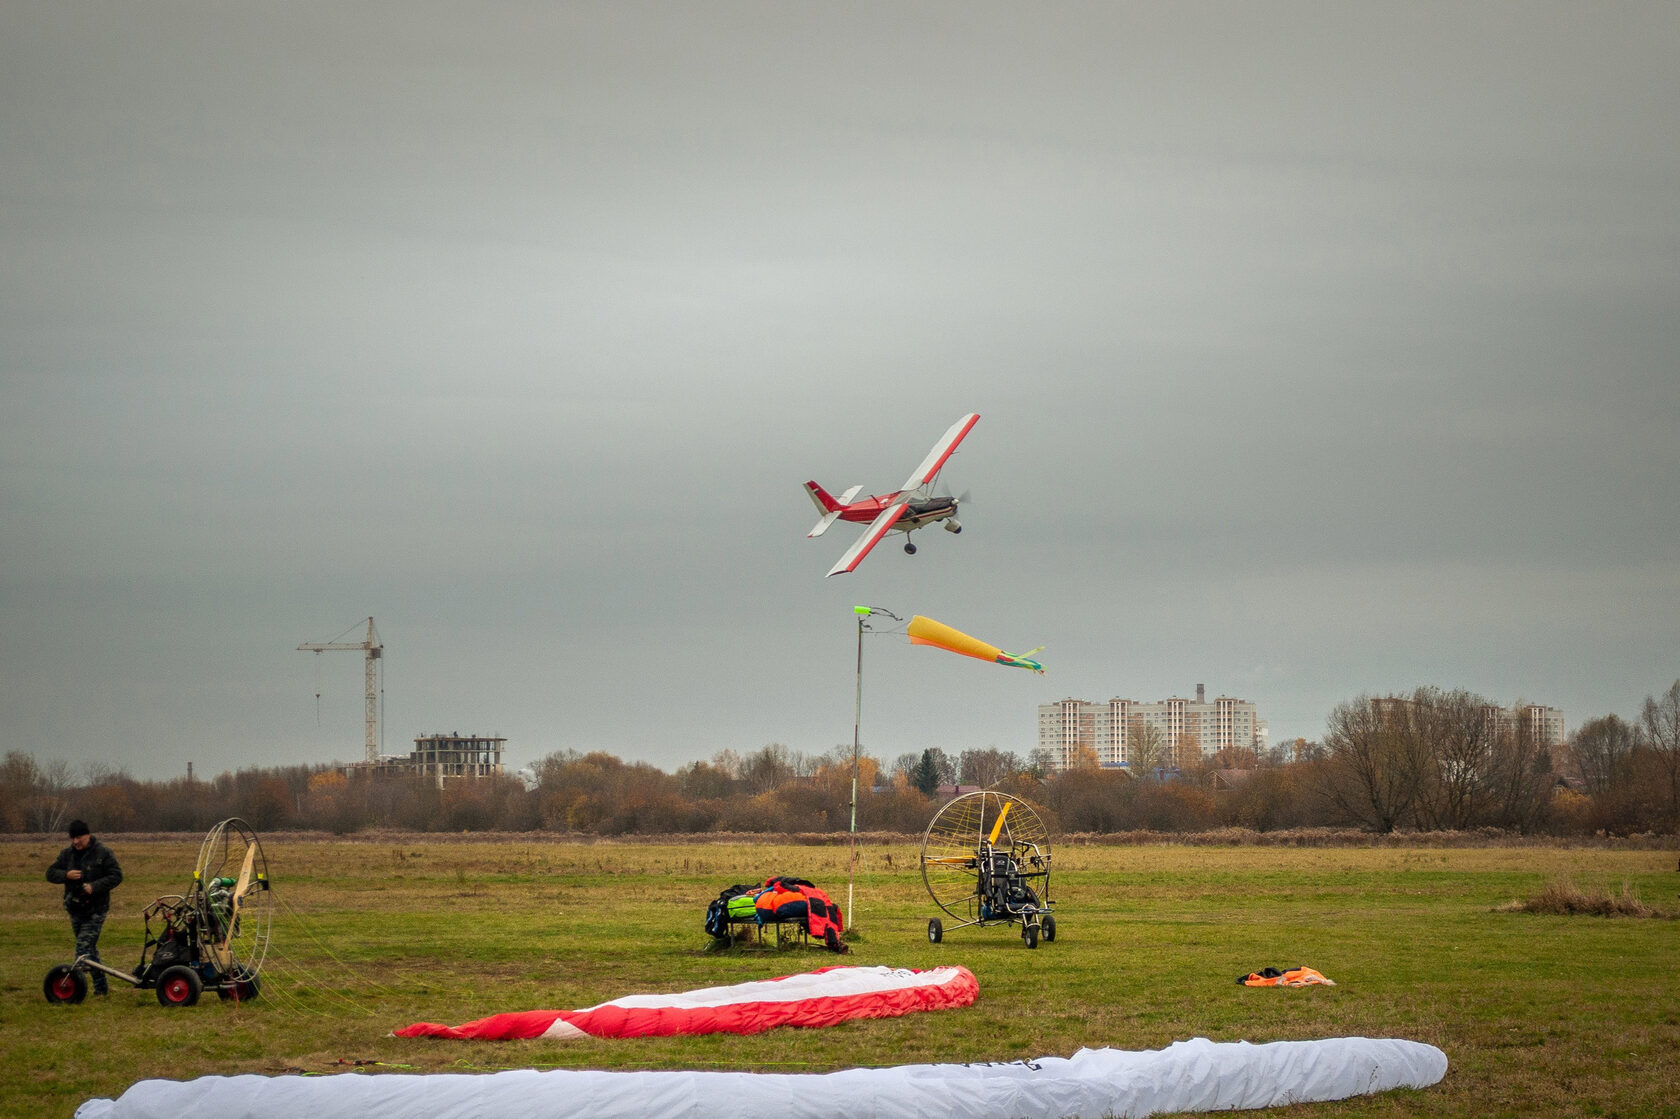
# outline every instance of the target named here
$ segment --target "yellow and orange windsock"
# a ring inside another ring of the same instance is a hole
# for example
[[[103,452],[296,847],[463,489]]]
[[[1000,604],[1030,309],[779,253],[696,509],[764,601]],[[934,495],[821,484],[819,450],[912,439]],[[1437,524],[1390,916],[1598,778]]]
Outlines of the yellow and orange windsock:
[[[1042,664],[1029,658],[1040,649],[1031,650],[1026,656],[1012,654],[937,621],[918,615],[909,622],[907,633],[912,643],[936,647],[951,652],[1003,665],[1028,669],[1040,674],[1044,672]]]

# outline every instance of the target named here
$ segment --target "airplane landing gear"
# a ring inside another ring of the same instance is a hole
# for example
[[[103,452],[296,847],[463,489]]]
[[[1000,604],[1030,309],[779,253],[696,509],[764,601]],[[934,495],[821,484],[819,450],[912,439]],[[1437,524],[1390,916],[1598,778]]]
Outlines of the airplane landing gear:
[[[903,549],[907,555],[915,555],[917,551],[917,548],[915,544],[907,539]]]

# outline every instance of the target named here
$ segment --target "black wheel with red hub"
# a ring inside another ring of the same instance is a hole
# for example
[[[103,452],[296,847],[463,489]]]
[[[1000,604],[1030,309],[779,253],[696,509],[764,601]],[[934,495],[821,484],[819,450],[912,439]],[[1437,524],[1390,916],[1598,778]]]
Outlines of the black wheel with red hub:
[[[174,966],[165,970],[159,978],[156,987],[156,996],[159,1003],[166,1007],[183,1007],[195,1005],[202,992],[202,982],[197,972],[186,966]]]
[[[88,981],[84,972],[71,965],[57,965],[48,972],[43,985],[44,995],[49,1003],[82,1003],[88,992]]]

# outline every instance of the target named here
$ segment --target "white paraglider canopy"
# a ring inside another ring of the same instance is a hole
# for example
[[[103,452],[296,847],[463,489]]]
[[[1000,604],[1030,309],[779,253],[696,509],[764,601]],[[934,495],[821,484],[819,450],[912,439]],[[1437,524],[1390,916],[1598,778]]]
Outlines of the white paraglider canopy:
[[[1448,1059],[1437,1047],[1406,1040],[1351,1038],[1258,1044],[1185,1040],[1158,1051],[1082,1050],[1070,1058],[1049,1057],[1005,1064],[906,1066],[815,1074],[770,1074],[746,1072],[522,1070],[482,1075],[459,1074],[302,1077],[208,1077],[186,1082],[151,1080],[135,1084],[117,1100],[93,1099],[79,1107],[75,1119],[179,1119],[183,1117],[240,1115],[249,1119],[422,1119],[429,1116],[496,1116],[500,1119],[641,1119],[649,1115],[702,1119],[830,1119],[837,1115],[866,1115],[878,1119],[917,1119],[932,1114],[958,1119],[1099,1119],[1175,1112],[1248,1109],[1335,1100],[1398,1088],[1425,1088],[1443,1079]]]

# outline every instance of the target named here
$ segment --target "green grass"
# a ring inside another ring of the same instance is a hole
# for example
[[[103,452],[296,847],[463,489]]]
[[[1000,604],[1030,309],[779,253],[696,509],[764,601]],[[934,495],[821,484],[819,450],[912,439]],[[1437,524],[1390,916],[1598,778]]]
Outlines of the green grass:
[[[1028,952],[1013,928],[958,929],[937,946],[924,939],[931,906],[914,867],[915,844],[864,847],[851,963],[919,967],[960,962],[980,978],[980,1002],[960,1011],[756,1035],[614,1041],[476,1043],[388,1038],[388,1031],[416,1020],[456,1023],[501,1010],[582,1007],[633,992],[676,990],[762,978],[836,963],[827,952],[711,952],[701,926],[705,905],[723,886],[777,872],[808,876],[845,904],[845,848],[712,844],[573,843],[404,836],[323,841],[272,836],[265,844],[281,908],[258,1002],[164,1010],[151,993],[114,984],[110,999],[50,1007],[40,993],[46,968],[70,958],[69,926],[43,873],[62,844],[38,837],[0,840],[0,1030],[7,1057],[0,1075],[0,1114],[67,1116],[87,1097],[118,1095],[135,1080],[253,1072],[337,1073],[365,1061],[364,1070],[487,1070],[507,1067],[680,1068],[805,1071],[918,1062],[1011,1060],[1093,1047],[1156,1048],[1189,1037],[1258,1041],[1356,1035],[1412,1038],[1441,1046],[1451,1061],[1446,1081],[1426,1091],[1278,1110],[1277,1114],[1329,1116],[1673,1115],[1680,1082],[1680,921],[1530,914],[1509,906],[1562,881],[1676,911],[1674,852],[1555,849],[1065,847],[1057,849],[1058,940]],[[159,893],[178,892],[197,854],[197,839],[109,837],[127,872],[100,945],[107,962],[129,969],[140,955],[139,909]],[[1309,964],[1338,982],[1336,988],[1243,989],[1234,978],[1253,969]]]

